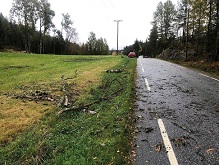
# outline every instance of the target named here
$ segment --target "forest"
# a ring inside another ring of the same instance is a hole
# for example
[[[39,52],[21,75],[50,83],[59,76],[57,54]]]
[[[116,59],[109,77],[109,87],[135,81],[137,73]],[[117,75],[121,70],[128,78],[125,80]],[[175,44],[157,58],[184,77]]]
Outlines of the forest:
[[[0,50],[7,50],[24,51],[29,53],[44,54],[75,54],[104,55],[109,53],[109,48],[106,39],[102,38],[96,38],[95,32],[91,32],[86,43],[79,44],[77,41],[78,34],[76,30],[73,25],[73,21],[71,20],[71,16],[67,13],[63,13],[62,16],[61,29],[57,29],[53,23],[52,19],[53,19],[55,15],[55,11],[52,10],[50,3],[46,0],[13,0],[12,6],[10,12],[10,19],[6,18],[1,12],[0,15]]]
[[[218,50],[219,42],[219,0],[179,0],[178,5],[174,5],[171,0],[167,0],[165,3],[159,2],[156,9],[153,14],[152,28],[148,37],[145,42],[140,41],[136,40],[133,45],[127,46],[123,49],[125,54],[132,50],[134,50],[140,54],[138,55],[145,54],[150,57],[154,57],[160,54],[160,57],[168,56],[174,58],[179,58],[180,53],[185,61],[190,60],[204,59],[208,61],[219,61],[219,48]]]
[[[210,61],[219,61],[219,55],[219,0],[179,0],[177,5],[174,5],[171,0],[167,0],[165,3],[159,2],[156,9],[153,14],[152,28],[148,37],[143,41],[135,40],[134,44],[124,47],[123,53],[127,54],[131,51],[136,51],[139,55],[144,54],[150,57],[154,57],[158,56],[168,58],[181,58],[186,60],[203,59]],[[109,47],[105,38],[96,38],[95,32],[90,32],[87,43],[77,44],[77,32],[73,25],[73,21],[68,13],[63,13],[62,16],[61,29],[57,29],[53,23],[52,20],[55,15],[48,0],[13,0],[9,20],[0,12],[0,50],[10,50],[10,49],[32,53],[43,54],[87,54],[94,55],[109,54]]]

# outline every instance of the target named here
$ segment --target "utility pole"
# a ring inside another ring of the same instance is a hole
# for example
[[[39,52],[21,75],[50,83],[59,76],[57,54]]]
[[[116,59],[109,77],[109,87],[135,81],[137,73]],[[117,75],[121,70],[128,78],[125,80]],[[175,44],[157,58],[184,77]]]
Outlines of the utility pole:
[[[123,21],[121,20],[114,20],[114,22],[117,22],[117,56],[118,54],[118,39],[119,27],[119,23]]]

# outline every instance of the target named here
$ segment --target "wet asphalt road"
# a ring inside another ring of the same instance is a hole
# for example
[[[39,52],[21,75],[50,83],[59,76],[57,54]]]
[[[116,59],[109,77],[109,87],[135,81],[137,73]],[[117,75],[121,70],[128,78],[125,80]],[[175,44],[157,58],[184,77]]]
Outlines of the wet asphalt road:
[[[162,134],[167,133],[177,162],[171,164],[190,165],[219,165],[219,81],[210,78],[200,74],[199,72],[170,63],[162,60],[138,57],[137,71],[138,75],[137,84],[137,99],[135,107],[135,128],[136,138],[134,144],[135,153],[134,156],[134,161],[136,165],[169,165],[172,158],[167,154],[171,152],[165,147],[165,143],[161,135]],[[162,119],[166,131],[160,131],[158,119]]]

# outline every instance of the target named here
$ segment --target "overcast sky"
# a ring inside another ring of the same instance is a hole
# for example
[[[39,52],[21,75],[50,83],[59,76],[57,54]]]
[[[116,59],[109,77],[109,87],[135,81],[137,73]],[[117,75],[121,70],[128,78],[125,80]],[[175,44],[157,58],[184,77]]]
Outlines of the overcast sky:
[[[90,32],[94,32],[97,38],[106,38],[110,49],[116,49],[116,42],[117,29],[115,20],[123,20],[119,25],[119,47],[121,48],[125,46],[132,45],[136,39],[143,41],[145,41],[149,34],[152,27],[151,22],[153,19],[153,13],[156,9],[157,5],[160,1],[165,2],[167,0],[48,0],[51,5],[51,9],[55,11],[56,16],[54,17],[53,21],[57,29],[61,29],[62,13],[69,13],[71,16],[71,20],[74,22],[73,27],[75,27],[78,34],[79,42],[87,42]],[[0,12],[2,12],[4,16],[9,16],[9,11],[12,5],[12,0],[0,0]],[[176,4],[178,0],[172,0],[173,3]]]

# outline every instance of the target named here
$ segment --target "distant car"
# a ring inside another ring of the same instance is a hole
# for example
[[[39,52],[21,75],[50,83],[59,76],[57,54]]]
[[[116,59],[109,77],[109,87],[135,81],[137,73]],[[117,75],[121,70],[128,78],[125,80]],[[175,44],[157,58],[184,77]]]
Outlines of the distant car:
[[[136,53],[134,52],[130,52],[128,55],[128,57],[132,58],[136,57]]]
[[[143,54],[143,58],[148,58],[148,56],[144,55]]]

